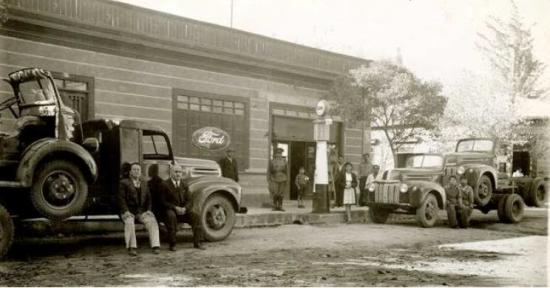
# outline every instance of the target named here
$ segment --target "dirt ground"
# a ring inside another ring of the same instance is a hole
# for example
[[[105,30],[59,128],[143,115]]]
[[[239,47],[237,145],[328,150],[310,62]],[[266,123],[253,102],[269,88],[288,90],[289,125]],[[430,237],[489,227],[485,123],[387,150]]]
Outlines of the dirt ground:
[[[0,264],[0,286],[78,286],[83,285],[106,286],[208,286],[216,285],[237,286],[448,286],[547,286],[546,264],[547,260],[547,212],[543,209],[527,211],[527,216],[521,224],[499,224],[495,212],[488,215],[475,214],[472,228],[466,230],[446,228],[443,224],[429,229],[418,228],[412,219],[401,219],[385,225],[372,224],[306,225],[290,225],[271,228],[237,229],[226,241],[206,244],[207,251],[192,249],[189,235],[184,231],[177,252],[169,252],[165,246],[159,255],[153,255],[147,245],[147,237],[140,237],[139,257],[130,257],[125,253],[122,234],[78,238],[30,239],[19,241],[5,261]]]

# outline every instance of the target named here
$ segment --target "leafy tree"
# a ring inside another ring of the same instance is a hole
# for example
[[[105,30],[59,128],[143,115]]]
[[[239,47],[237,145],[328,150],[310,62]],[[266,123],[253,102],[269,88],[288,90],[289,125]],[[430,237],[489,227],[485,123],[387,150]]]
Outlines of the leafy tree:
[[[509,19],[505,20],[494,17],[490,17],[486,24],[487,31],[483,33],[478,33],[479,39],[477,46],[482,50],[496,72],[500,79],[501,84],[507,91],[511,98],[512,105],[516,102],[517,98],[537,98],[544,94],[547,90],[539,87],[539,81],[544,73],[545,66],[541,61],[537,60],[533,54],[533,40],[530,29],[521,20],[518,9],[514,1],[510,1],[512,6],[512,12]]]
[[[435,129],[439,119],[443,113],[446,102],[446,98],[441,95],[441,87],[440,83],[425,82],[417,78],[414,74],[403,67],[384,61],[370,63],[368,67],[363,66],[350,71],[349,75],[344,76],[336,81],[333,86],[329,98],[336,103],[335,110],[347,121],[353,123],[364,120],[381,128],[387,139],[395,161],[395,156],[402,143],[414,137],[423,129]]]
[[[0,26],[8,20],[8,15],[7,6],[5,0],[0,0]]]

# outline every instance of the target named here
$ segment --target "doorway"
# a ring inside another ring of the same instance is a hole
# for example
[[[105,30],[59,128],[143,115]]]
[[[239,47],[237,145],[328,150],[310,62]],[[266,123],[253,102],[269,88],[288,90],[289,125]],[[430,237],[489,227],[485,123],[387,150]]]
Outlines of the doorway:
[[[310,179],[310,184],[305,194],[308,195],[312,192],[312,187],[314,174],[315,164],[315,151],[316,147],[314,142],[302,142],[294,141],[290,143],[290,161],[289,166],[291,183],[290,190],[290,200],[296,200],[298,191],[295,182],[296,176],[298,175],[300,167],[304,167],[305,173]]]
[[[514,151],[513,154],[512,169],[512,173],[519,169],[521,170],[522,174],[526,176],[531,174],[530,173],[530,153],[527,151]]]

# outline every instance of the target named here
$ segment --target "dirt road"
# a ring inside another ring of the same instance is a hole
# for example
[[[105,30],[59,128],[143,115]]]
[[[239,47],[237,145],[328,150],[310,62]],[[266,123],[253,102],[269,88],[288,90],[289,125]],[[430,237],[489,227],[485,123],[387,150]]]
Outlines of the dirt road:
[[[0,286],[122,285],[141,286],[241,285],[258,286],[422,286],[456,285],[479,286],[522,285],[546,286],[547,215],[545,210],[531,210],[522,224],[508,225],[498,223],[495,213],[487,215],[476,214],[472,228],[466,230],[450,229],[442,225],[429,229],[418,228],[412,219],[401,219],[388,225],[364,224],[311,226],[307,225],[291,225],[272,228],[244,229],[235,230],[230,238],[222,242],[206,244],[207,251],[192,249],[189,236],[184,233],[177,252],[169,252],[164,248],[160,255],[153,255],[146,246],[147,238],[141,238],[138,258],[129,257],[124,251],[122,234],[76,240],[70,239],[29,240],[18,243],[10,257],[0,265]]]

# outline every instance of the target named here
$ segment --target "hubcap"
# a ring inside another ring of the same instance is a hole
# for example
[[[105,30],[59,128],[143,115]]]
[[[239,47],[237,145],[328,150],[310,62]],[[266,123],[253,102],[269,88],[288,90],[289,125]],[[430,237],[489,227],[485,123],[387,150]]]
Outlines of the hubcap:
[[[426,219],[430,220],[434,218],[435,207],[435,203],[434,205],[433,201],[428,201],[426,204],[425,214],[426,218]]]
[[[212,205],[207,211],[206,217],[209,228],[210,227],[217,230],[221,229],[224,226],[226,222],[226,213],[223,207],[219,205]]]
[[[514,201],[512,208],[512,212],[514,216],[518,215],[521,209],[521,203],[520,205],[519,201]]]
[[[76,191],[76,182],[72,176],[63,171],[53,171],[45,180],[43,186],[43,194],[46,201],[51,205],[57,207],[62,207],[66,206],[71,203],[74,198]]]
[[[479,195],[483,197],[480,198],[485,198],[488,194],[489,189],[487,184],[485,183],[481,183],[480,186],[479,191]]]

